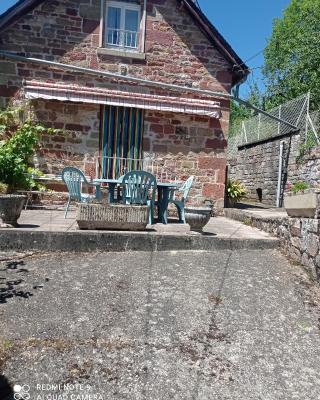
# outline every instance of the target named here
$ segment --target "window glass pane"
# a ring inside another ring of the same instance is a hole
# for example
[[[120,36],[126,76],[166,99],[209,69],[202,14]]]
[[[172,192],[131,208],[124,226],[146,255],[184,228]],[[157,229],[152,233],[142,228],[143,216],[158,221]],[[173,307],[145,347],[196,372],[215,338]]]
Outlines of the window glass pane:
[[[126,9],[125,12],[125,46],[131,48],[137,48],[138,46],[138,40],[139,22],[139,12],[136,10],[132,10]]]
[[[109,7],[108,8],[108,12],[107,27],[109,28],[120,29],[121,12],[121,8]]]
[[[120,45],[121,37],[120,33],[121,21],[121,8],[112,7],[108,7],[107,29],[107,44],[119,46]]]
[[[125,10],[125,30],[131,31],[138,32],[138,27],[139,23],[138,18],[139,14],[137,10],[127,10],[129,9]]]

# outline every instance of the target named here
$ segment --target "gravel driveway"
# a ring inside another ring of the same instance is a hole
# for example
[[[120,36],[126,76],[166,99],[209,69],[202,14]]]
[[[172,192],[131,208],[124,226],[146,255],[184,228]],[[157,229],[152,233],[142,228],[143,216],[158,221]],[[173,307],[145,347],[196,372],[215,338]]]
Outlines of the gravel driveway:
[[[218,400],[310,400],[320,399],[320,294],[299,267],[291,265],[276,251],[243,251],[190,252],[63,254],[16,256],[0,262],[0,373],[1,399],[12,398],[14,384],[17,398],[29,400],[111,400],[115,399],[146,400]]]

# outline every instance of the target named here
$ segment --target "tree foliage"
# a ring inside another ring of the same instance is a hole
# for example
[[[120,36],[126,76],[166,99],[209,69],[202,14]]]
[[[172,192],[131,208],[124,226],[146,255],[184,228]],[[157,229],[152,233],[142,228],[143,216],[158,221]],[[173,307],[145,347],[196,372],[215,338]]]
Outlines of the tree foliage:
[[[24,121],[19,118],[20,109],[8,109],[0,111],[0,182],[8,186],[10,191],[17,189],[23,189],[35,186],[35,183],[30,176],[30,171],[31,159],[39,145],[40,138],[43,133],[52,133],[53,129],[47,129],[37,122],[30,119]]]
[[[231,103],[230,122],[230,126],[233,127],[238,126],[242,121],[247,119],[253,116],[255,112],[250,108],[233,100]],[[248,96],[246,97],[246,101],[260,108],[264,108],[263,101],[263,97],[256,83],[253,83],[250,87]],[[234,132],[230,131],[228,135],[232,135]]]
[[[267,108],[271,108],[310,91],[312,92],[312,106],[315,110],[320,108],[320,0],[292,0],[290,4],[285,11],[283,18],[274,20],[272,35],[265,50],[265,63],[263,71],[266,79]]]

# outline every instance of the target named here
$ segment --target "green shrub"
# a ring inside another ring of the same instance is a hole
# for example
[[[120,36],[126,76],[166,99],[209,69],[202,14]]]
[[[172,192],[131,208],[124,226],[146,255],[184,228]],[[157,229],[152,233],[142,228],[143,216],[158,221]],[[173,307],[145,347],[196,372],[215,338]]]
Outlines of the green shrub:
[[[245,197],[246,195],[246,190],[244,186],[241,182],[229,180],[227,184],[227,194],[228,198],[234,201],[238,201]]]
[[[316,137],[313,132],[308,132],[306,136],[306,139],[304,143],[299,146],[298,155],[296,159],[296,162],[299,164],[303,162],[305,156],[310,153],[311,150],[318,145],[318,141],[317,141]]]
[[[36,122],[29,119],[24,122],[21,118],[21,109],[8,109],[0,111],[0,181],[8,186],[10,192],[19,189],[30,189],[36,185],[30,174],[30,169],[31,160],[39,145],[40,138],[43,133],[49,133],[55,131],[52,129],[48,129]]]
[[[310,188],[310,186],[306,183],[302,181],[297,181],[299,182],[294,183],[290,189],[293,193],[297,193],[301,192]]]
[[[8,191],[8,185],[5,184],[0,182],[0,194],[6,194]]]

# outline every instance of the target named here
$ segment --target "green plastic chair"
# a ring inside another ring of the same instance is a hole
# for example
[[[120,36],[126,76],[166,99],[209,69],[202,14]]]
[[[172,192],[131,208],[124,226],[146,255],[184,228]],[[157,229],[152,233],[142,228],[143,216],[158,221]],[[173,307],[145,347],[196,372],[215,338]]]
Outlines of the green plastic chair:
[[[180,188],[171,190],[170,192],[169,199],[169,203],[171,203],[175,205],[177,209],[180,223],[185,223],[185,205],[194,180],[194,176],[190,176],[184,183]],[[178,192],[180,195],[178,200],[177,201],[175,197]]]
[[[156,177],[150,173],[145,171],[132,171],[123,176],[121,185],[123,189],[122,200],[123,204],[131,204],[148,205],[149,209],[149,223],[152,224],[154,223],[154,216],[155,198],[157,186]]]
[[[64,183],[65,183],[67,187],[69,192],[69,196],[65,211],[64,218],[66,218],[69,208],[70,204],[72,200],[79,202],[89,202],[95,199],[101,199],[101,191],[100,184],[96,184],[88,182],[85,176],[82,171],[76,168],[72,167],[65,167],[62,172],[62,179]],[[95,195],[88,194],[86,193],[82,193],[82,185],[93,186],[95,187]]]

